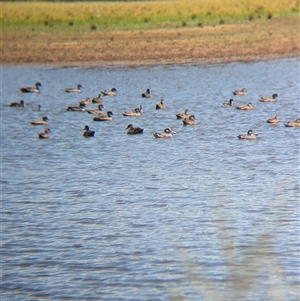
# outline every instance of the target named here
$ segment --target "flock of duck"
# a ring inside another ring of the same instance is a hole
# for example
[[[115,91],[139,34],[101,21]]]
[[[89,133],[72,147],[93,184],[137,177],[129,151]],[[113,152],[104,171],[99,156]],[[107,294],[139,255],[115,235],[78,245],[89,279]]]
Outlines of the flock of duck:
[[[86,112],[89,114],[96,115],[91,119],[94,121],[112,121],[114,113],[110,110],[104,113],[103,96],[117,96],[117,89],[114,87],[109,90],[103,90],[98,96],[79,101],[78,105],[65,107],[67,111],[77,111]],[[51,137],[51,130],[47,126],[49,120],[47,116],[42,116],[40,120],[31,120],[30,125],[41,125],[45,126],[44,131],[38,134],[38,138],[43,139],[47,139]],[[189,114],[189,110],[187,109],[183,112],[176,114],[176,118],[182,120],[184,126],[197,124],[194,114]],[[175,133],[169,126],[161,132],[156,132],[151,134],[156,138],[172,138]],[[21,87],[19,88],[22,93],[39,93],[42,86],[41,82],[36,82],[34,87]],[[131,109],[131,110],[122,112],[123,116],[135,117],[143,115],[143,106],[141,105],[140,107]],[[143,128],[137,127],[130,123],[126,128],[127,134],[131,135],[138,134],[142,134],[144,130]],[[240,139],[244,139],[251,140],[256,139],[256,135],[253,130],[250,129],[246,134],[241,134],[237,136]],[[279,96],[278,93],[274,93],[271,97],[264,96],[260,98],[260,102],[276,102]],[[94,137],[95,131],[91,130],[89,126],[85,125],[83,129],[83,137]],[[72,88],[66,88],[63,90],[67,93],[80,93],[82,88],[81,84],[77,84],[77,86]],[[248,102],[247,104],[235,106],[236,109],[241,110],[252,110],[254,107],[252,103]],[[285,127],[300,127],[300,117],[295,120],[285,123]],[[155,106],[155,110],[164,110],[167,108],[162,98]],[[232,90],[233,95],[247,95],[247,88]],[[8,105],[11,107],[25,107],[26,105],[23,99],[18,102],[12,102]],[[277,115],[274,117],[266,120],[268,123],[275,124],[281,121]],[[223,107],[233,107],[234,99],[230,99],[222,104]],[[141,97],[146,98],[152,98],[149,87],[145,92],[141,93]],[[92,104],[97,104],[97,108],[90,109],[86,107]],[[41,106],[38,104],[38,110],[41,111]]]

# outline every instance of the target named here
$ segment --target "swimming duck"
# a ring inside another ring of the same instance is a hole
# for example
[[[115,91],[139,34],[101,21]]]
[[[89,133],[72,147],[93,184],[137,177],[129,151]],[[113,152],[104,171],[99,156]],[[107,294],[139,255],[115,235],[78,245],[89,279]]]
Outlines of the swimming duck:
[[[95,121],[111,121],[113,120],[112,116],[114,115],[112,111],[108,111],[107,114],[108,115],[99,115],[92,118]]]
[[[168,127],[169,128],[165,128],[164,132],[157,132],[153,133],[153,136],[156,138],[172,138],[174,133],[176,132],[172,131],[172,129]]]
[[[98,96],[92,98],[92,102],[95,103],[103,103],[103,99],[101,98],[101,94],[98,94]]]
[[[44,132],[38,134],[38,138],[41,139],[49,139],[50,137],[51,130],[49,128],[45,128],[44,131]]]
[[[40,89],[39,88],[43,85],[39,82],[36,82],[35,85],[35,87],[21,87],[20,90],[21,92],[26,93],[34,92],[35,93],[39,93],[40,91]]]
[[[182,120],[183,121],[183,125],[194,125],[196,124],[195,117],[194,115],[190,115],[189,117]]]
[[[113,87],[109,90],[107,90],[101,91],[102,94],[106,96],[115,96],[117,95],[117,91],[115,87]]]
[[[95,133],[95,131],[91,130],[90,129],[88,125],[85,125],[84,129],[83,129],[84,131],[83,136],[86,137],[94,137]]]
[[[82,86],[81,84],[77,84],[77,87],[75,88],[65,88],[64,91],[68,93],[72,93],[72,92],[76,93],[80,93],[81,91]]]
[[[85,104],[86,106],[92,104],[92,100],[88,97],[84,100],[81,100],[80,102],[81,104]]]
[[[278,93],[274,93],[271,97],[266,96],[262,96],[260,100],[262,102],[273,102],[277,101],[277,97],[279,96]]]
[[[48,123],[47,121],[49,120],[47,116],[44,116],[40,119],[42,120],[32,120],[29,122],[33,125],[47,125]]]
[[[236,109],[243,110],[250,110],[254,108],[253,104],[250,102],[246,105],[240,105],[235,107]]]
[[[147,87],[146,91],[141,94],[142,97],[145,98],[150,98],[151,96],[150,89],[148,88]]]
[[[189,117],[189,112],[187,108],[183,113],[177,113],[176,115],[177,119],[184,119]]]
[[[24,100],[20,100],[19,102],[12,102],[8,105],[11,107],[25,107],[26,106]]]
[[[270,123],[275,124],[279,122],[280,121],[278,116],[277,115],[273,118],[271,118],[267,119],[267,123]]]
[[[156,104],[155,108],[158,110],[161,109],[166,109],[166,107],[164,103],[164,99],[161,99],[160,103]]]
[[[134,108],[134,109],[130,111],[126,111],[122,112],[122,115],[125,116],[141,116],[142,114],[142,106],[141,104],[140,108]]]
[[[228,107],[233,106],[232,101],[233,103],[233,99],[229,99],[228,101],[223,102],[222,106],[224,107]]]
[[[253,131],[252,130],[248,130],[247,134],[241,134],[237,136],[239,139],[253,140],[257,138],[256,137]]]
[[[85,111],[84,107],[85,109],[86,105],[80,101],[78,104],[78,106],[69,106],[65,109],[68,111],[82,111],[84,112]]]
[[[237,89],[232,91],[233,95],[247,95],[247,91],[246,88],[242,88],[241,90]]]
[[[290,121],[285,124],[286,127],[300,127],[300,118],[299,118],[294,121]]]
[[[135,127],[131,124],[130,124],[125,128],[128,129],[127,134],[133,135],[134,134],[142,134],[144,130],[144,129],[139,127]]]
[[[98,109],[86,109],[85,111],[89,113],[90,114],[103,114],[104,105],[103,104],[99,104],[98,107]]]

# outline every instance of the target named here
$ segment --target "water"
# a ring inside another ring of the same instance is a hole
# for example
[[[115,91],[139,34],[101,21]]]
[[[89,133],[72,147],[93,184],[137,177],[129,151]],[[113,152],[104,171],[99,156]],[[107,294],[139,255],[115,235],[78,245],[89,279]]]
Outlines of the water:
[[[299,128],[286,128],[283,123],[299,118],[299,62],[297,58],[245,63],[202,64],[126,67],[72,67],[26,66],[2,67],[1,123],[2,167],[2,273],[1,300],[174,300],[180,297],[186,300],[299,300]],[[92,122],[90,113],[65,111],[65,106],[77,104],[79,100],[97,95],[103,90],[116,86],[119,96],[104,99],[105,109],[114,111],[114,122]],[[52,134],[51,140],[38,140],[37,135],[44,127],[29,125],[30,119],[38,119],[47,114]],[[197,125],[184,128],[174,115],[187,109],[196,116]],[[255,108],[247,112],[220,106],[228,98],[234,98],[236,106],[251,101]],[[21,94],[18,88],[25,85],[32,85],[36,80],[42,83],[41,94]],[[151,133],[170,126],[177,134],[171,139],[155,139]],[[140,117],[123,117],[121,112],[143,104],[144,114]],[[125,129],[129,123],[146,128],[143,135],[127,136]],[[255,141],[237,140],[237,134],[246,133],[250,128],[260,135]],[[259,96],[280,93],[277,103],[259,103]],[[66,94],[63,89],[78,83],[84,87],[81,94]],[[86,124],[96,131],[95,138],[82,138],[82,129]],[[6,104],[23,99],[28,106],[24,108],[11,108]],[[233,96],[231,90],[247,87],[248,96]],[[168,110],[158,111],[153,108],[163,97]],[[267,124],[265,119],[279,115],[281,122],[276,125]],[[149,87],[153,98],[143,99],[139,95]],[[36,111],[38,103],[43,107],[41,112]]]

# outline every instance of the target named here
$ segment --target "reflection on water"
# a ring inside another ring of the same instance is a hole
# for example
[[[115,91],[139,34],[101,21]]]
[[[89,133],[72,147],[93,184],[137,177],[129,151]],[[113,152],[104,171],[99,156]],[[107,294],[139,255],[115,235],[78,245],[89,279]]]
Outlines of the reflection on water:
[[[148,67],[82,67],[66,68],[41,66],[35,67],[2,67],[1,134],[2,156],[2,300],[178,300],[179,296],[186,300],[299,300],[299,129],[285,127],[284,123],[299,117],[299,67],[297,58],[247,63],[170,65]],[[82,112],[67,112],[64,107],[77,104],[79,100],[98,95],[103,90],[115,86],[118,91],[117,97],[104,97],[105,110],[114,111],[114,121],[105,123],[92,121],[92,115]],[[44,127],[29,125],[30,119],[38,119],[47,114],[53,139],[40,141],[36,136]],[[187,109],[196,116],[197,125],[184,127],[174,115]],[[232,97],[236,105],[252,102],[255,108],[250,111],[238,111],[234,107],[224,108],[220,104]],[[21,94],[17,88],[26,85],[33,85],[36,80],[42,83],[41,94]],[[155,139],[151,133],[170,126],[177,134],[171,139]],[[123,117],[121,112],[142,105],[144,109],[142,117]],[[126,128],[129,123],[146,128],[143,135],[126,135]],[[259,137],[253,141],[237,140],[237,134],[246,133],[251,128]],[[279,95],[278,101],[273,103],[258,102],[261,95],[270,95],[276,91]],[[82,129],[87,123],[96,133],[94,138],[86,139],[82,137]],[[81,94],[66,94],[64,88],[78,84],[83,86]],[[24,108],[11,108],[6,104],[22,99],[29,105]],[[248,96],[233,96],[231,90],[247,87]],[[265,119],[279,115],[281,121],[276,125],[269,125]],[[167,110],[154,110],[161,98],[166,102]],[[152,98],[141,98],[140,94],[150,87]],[[41,113],[35,109],[41,104]]]

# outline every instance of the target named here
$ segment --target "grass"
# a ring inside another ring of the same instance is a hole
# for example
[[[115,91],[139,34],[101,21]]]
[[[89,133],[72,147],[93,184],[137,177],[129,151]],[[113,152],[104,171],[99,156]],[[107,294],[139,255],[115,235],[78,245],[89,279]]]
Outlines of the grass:
[[[262,5],[262,1],[256,0],[216,0],[212,1],[202,0],[192,0],[178,1],[166,0],[168,1],[107,2],[1,2],[1,25],[3,31],[35,29],[41,31],[70,31],[103,30],[107,31],[124,30],[139,30],[165,28],[192,27],[225,24],[230,24],[238,22],[250,21],[258,19],[270,19],[274,17],[283,17],[299,14],[299,0],[266,0]]]

